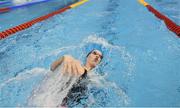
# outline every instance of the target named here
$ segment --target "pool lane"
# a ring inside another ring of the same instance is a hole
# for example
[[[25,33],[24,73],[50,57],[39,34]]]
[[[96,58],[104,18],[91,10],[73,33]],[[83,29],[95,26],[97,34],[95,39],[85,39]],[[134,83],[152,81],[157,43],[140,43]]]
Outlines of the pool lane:
[[[110,45],[116,48],[109,52],[110,54],[106,57],[109,61],[101,71],[107,74],[108,81],[114,82],[117,86],[122,88],[129,100],[128,106],[179,106],[180,96],[179,88],[180,66],[179,68],[180,60],[180,45],[179,40],[174,33],[168,31],[164,23],[153,16],[150,12],[135,1],[129,0],[92,0],[78,8],[68,11],[62,15],[58,15],[46,21],[37,24],[28,29],[18,33],[4,40],[0,41],[0,61],[1,73],[0,78],[2,82],[14,77],[20,74],[36,67],[42,67],[48,69],[53,60],[64,54],[72,54],[76,57],[81,56],[78,52],[82,49],[73,49],[73,46],[78,47],[81,43],[86,44],[90,40],[98,43],[102,42],[104,44],[105,42],[101,40],[103,38]],[[7,87],[8,89],[4,89],[3,101],[1,105],[17,105],[18,101],[20,104],[24,98],[25,100],[29,92],[25,95],[26,91],[30,91],[26,85],[18,86],[15,90]],[[99,96],[95,105],[118,106],[126,106],[120,102],[123,98],[116,94],[109,94],[105,93],[107,97],[103,100],[104,97]],[[59,50],[59,48],[64,48],[68,47],[70,51]],[[9,92],[12,97],[5,97]],[[21,91],[17,96],[15,91]],[[94,39],[90,38],[92,35],[97,38]],[[106,88],[107,91],[111,92],[110,88]],[[117,47],[121,50],[120,51],[116,49]],[[152,0],[151,3],[156,4]],[[32,83],[30,80],[28,84]]]

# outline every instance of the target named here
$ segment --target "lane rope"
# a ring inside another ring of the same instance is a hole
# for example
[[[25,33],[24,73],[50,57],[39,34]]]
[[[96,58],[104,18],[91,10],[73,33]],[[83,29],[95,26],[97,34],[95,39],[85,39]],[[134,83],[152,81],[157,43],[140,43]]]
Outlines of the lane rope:
[[[0,33],[0,39],[6,38],[7,37],[11,35],[16,33],[17,32],[21,31],[28,28],[37,23],[47,19],[53,16],[64,12],[69,9],[74,8],[83,4],[89,0],[82,0],[80,1],[79,1],[73,4],[58,10],[43,16],[37,18],[22,24],[16,26],[9,29],[5,30],[1,32]]]
[[[148,3],[143,0],[138,0],[140,4],[142,4],[144,6],[151,12],[159,19],[163,20],[166,26],[169,30],[173,32],[180,38],[180,26],[178,25],[169,18],[161,13],[157,10],[154,8]]]
[[[12,2],[6,1],[0,1],[0,5],[11,3]]]
[[[47,2],[51,1],[53,0],[34,0],[34,1],[21,4],[13,6],[6,7],[4,8],[0,8],[0,13],[4,13],[18,8],[29,6],[36,4]]]

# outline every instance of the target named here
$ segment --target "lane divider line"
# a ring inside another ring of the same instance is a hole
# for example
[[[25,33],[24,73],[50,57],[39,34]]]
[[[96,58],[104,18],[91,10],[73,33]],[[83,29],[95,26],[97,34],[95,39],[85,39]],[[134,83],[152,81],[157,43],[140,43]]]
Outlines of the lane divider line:
[[[144,6],[158,18],[164,21],[165,24],[168,29],[173,32],[180,38],[180,26],[178,25],[169,18],[158,11],[154,8],[148,3],[143,0],[138,0],[140,4],[142,4]]]
[[[11,3],[12,2],[6,1],[0,1],[0,5]]]
[[[0,40],[9,36],[16,33],[17,32],[21,31],[28,28],[37,23],[47,19],[53,16],[64,12],[69,9],[74,8],[78,6],[83,4],[84,3],[88,1],[89,0],[81,0],[73,4],[58,10],[43,16],[37,18],[22,24],[16,26],[9,29],[5,30],[1,32],[0,33]]]
[[[34,1],[21,4],[13,6],[6,7],[4,8],[0,8],[0,13],[4,13],[9,11],[15,9],[23,7],[30,6],[36,4],[47,2],[52,1],[53,0],[34,0]],[[10,2],[9,1],[9,3],[10,3]]]
[[[10,11],[10,8],[6,8],[8,7],[4,8],[0,8],[0,13],[4,13]]]
[[[72,8],[74,8],[83,4],[89,0],[82,0],[78,2],[71,5],[69,6]]]

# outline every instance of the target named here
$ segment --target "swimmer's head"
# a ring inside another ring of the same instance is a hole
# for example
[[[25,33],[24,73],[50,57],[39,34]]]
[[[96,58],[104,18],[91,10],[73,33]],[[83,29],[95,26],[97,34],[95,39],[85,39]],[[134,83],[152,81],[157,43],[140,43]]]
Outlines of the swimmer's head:
[[[96,67],[101,61],[103,59],[103,55],[102,52],[96,49],[94,49],[88,53],[86,60],[86,66],[87,66],[91,69]]]

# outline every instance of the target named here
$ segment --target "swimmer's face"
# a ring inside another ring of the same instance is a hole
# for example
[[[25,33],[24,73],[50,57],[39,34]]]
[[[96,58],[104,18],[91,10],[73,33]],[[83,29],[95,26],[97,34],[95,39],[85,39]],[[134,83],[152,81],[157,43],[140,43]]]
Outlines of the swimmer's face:
[[[103,57],[102,52],[101,52],[98,50],[94,50],[92,51],[88,54],[86,62],[93,68],[99,64]]]

